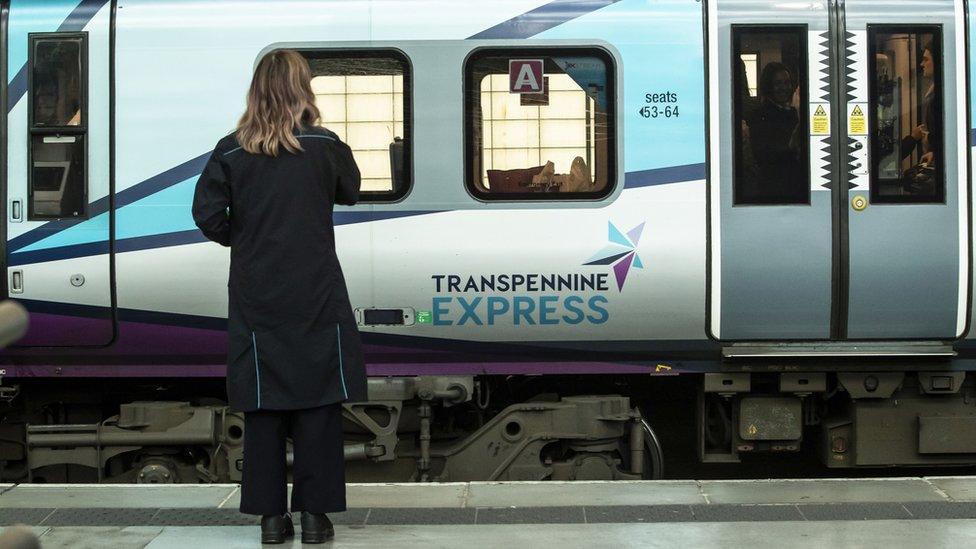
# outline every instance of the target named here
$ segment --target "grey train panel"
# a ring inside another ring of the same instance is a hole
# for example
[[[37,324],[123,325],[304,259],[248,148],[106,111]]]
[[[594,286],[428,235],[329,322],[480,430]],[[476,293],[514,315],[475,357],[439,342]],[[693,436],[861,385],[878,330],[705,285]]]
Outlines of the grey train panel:
[[[721,340],[826,339],[830,334],[831,270],[831,244],[829,222],[829,192],[813,193],[811,206],[744,206],[751,210],[768,210],[748,218],[728,216],[723,221],[722,258],[722,315]],[[782,235],[771,234],[771,228],[805,227],[804,231],[791,236],[790,242],[777,242]]]

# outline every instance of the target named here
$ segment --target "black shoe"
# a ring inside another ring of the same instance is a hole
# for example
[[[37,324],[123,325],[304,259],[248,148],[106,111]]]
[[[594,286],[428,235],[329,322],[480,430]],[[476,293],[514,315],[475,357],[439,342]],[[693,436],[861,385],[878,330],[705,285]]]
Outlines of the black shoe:
[[[323,543],[333,538],[335,534],[333,525],[328,517],[324,514],[302,512],[301,519],[301,539],[303,544],[316,544]]]
[[[286,539],[294,536],[294,528],[290,513],[282,515],[266,515],[262,517],[261,524],[261,540],[262,544],[280,544],[285,543]]]

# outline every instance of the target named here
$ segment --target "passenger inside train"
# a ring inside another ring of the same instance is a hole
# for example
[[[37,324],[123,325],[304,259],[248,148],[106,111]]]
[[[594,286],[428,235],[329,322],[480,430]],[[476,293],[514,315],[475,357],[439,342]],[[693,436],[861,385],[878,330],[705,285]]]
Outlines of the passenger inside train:
[[[748,126],[753,155],[759,179],[762,198],[771,202],[782,203],[802,202],[805,189],[795,183],[801,168],[801,141],[799,112],[799,92],[791,70],[780,62],[769,62],[763,69],[760,79],[760,105],[752,117],[745,120]]]

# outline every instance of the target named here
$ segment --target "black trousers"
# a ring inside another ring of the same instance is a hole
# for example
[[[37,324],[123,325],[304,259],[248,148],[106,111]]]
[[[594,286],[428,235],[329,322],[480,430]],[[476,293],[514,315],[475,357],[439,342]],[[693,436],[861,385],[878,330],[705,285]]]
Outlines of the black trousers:
[[[287,512],[286,436],[292,435],[294,452],[291,512],[305,511],[315,513],[340,512],[346,510],[342,408],[340,403],[315,408],[300,410],[262,410],[245,413],[245,434],[242,491],[240,509],[242,513],[258,515],[278,515]]]

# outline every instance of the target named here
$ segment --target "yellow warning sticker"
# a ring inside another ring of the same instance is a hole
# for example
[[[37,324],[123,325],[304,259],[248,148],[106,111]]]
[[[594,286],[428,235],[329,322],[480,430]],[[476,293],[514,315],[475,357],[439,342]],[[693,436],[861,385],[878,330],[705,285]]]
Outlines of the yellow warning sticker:
[[[829,116],[825,108],[824,104],[817,104],[812,116],[811,127],[811,135],[829,135],[830,131]]]
[[[867,133],[866,118],[859,104],[855,104],[850,112],[848,124],[848,133],[854,135],[866,135]]]

